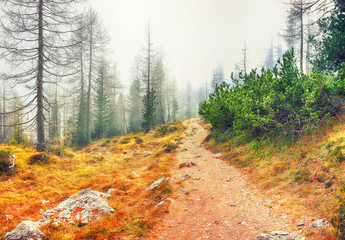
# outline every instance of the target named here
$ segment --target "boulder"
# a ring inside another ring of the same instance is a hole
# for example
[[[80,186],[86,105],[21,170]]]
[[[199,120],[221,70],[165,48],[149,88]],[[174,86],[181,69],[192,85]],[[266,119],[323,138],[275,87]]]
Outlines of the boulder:
[[[214,158],[218,158],[224,155],[222,153],[218,153],[212,156]]]
[[[163,177],[159,179],[150,185],[146,190],[147,191],[151,190],[157,187],[163,183],[168,181],[169,178]]]
[[[282,231],[274,231],[268,234],[262,234],[256,237],[258,238],[255,239],[260,240],[290,240],[294,239],[290,237],[289,234],[289,233]]]
[[[87,224],[89,221],[97,219],[100,215],[111,214],[114,212],[114,209],[110,207],[105,199],[111,196],[111,195],[88,189],[85,189],[73,195],[53,209],[46,211],[43,215],[42,219],[39,221],[40,225],[45,225],[52,221],[56,223],[63,222],[83,224]]]
[[[325,220],[327,219],[322,219],[320,220],[319,220],[310,224],[309,223],[309,228],[315,227],[316,228],[325,227],[329,227],[330,225],[328,221]]]
[[[45,239],[45,235],[39,230],[39,223],[37,222],[28,221],[24,221],[21,223],[14,229],[10,232],[6,233],[3,237],[3,240],[24,240],[22,239],[29,240],[41,240]]]

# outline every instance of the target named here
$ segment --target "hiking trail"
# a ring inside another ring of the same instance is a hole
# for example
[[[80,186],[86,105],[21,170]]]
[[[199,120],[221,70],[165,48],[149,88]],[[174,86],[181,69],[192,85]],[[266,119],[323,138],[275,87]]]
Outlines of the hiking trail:
[[[199,123],[200,119],[192,119],[184,122],[187,128],[184,134],[184,142],[179,146],[181,150],[178,154],[178,164],[172,171],[172,176],[169,180],[177,192],[177,197],[172,200],[169,207],[169,213],[164,217],[162,222],[154,227],[153,233],[149,239],[158,239],[167,240],[171,239],[180,240],[215,239],[255,239],[259,234],[280,231],[288,232],[290,237],[285,239],[303,239],[298,233],[297,223],[293,222],[294,217],[278,206],[273,205],[274,197],[265,197],[252,185],[248,183],[245,176],[236,169],[215,156],[215,154],[205,149],[201,143],[208,133]],[[192,162],[197,164],[189,167],[178,168],[180,164]]]

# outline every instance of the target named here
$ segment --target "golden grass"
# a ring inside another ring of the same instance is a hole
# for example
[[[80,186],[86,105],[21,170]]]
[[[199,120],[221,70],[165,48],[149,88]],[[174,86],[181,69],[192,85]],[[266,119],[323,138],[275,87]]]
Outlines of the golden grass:
[[[38,153],[32,148],[0,145],[0,149],[9,149],[16,157],[17,173],[11,176],[1,176],[0,193],[0,236],[14,229],[22,220],[29,220],[36,221],[41,218],[40,209],[44,211],[53,208],[73,194],[85,188],[90,188],[98,191],[105,192],[111,188],[115,189],[108,201],[110,206],[116,210],[112,216],[106,216],[83,227],[64,225],[57,226],[49,225],[43,228],[44,234],[50,239],[119,239],[123,236],[131,235],[136,236],[144,236],[157,220],[166,212],[168,208],[153,208],[158,203],[170,195],[162,192],[166,189],[170,188],[168,183],[150,192],[144,191],[150,184],[163,176],[169,176],[169,170],[176,160],[175,153],[164,153],[164,146],[170,143],[175,143],[185,129],[181,123],[174,123],[178,130],[158,138],[155,132],[131,134],[126,136],[100,140],[92,143],[80,150],[65,148],[66,155],[61,157],[50,155],[50,163],[39,165],[28,165],[30,156]],[[5,216],[10,214],[12,218],[6,221]],[[143,151],[150,151],[152,155],[144,154]],[[48,200],[50,203],[42,204],[42,200]]]

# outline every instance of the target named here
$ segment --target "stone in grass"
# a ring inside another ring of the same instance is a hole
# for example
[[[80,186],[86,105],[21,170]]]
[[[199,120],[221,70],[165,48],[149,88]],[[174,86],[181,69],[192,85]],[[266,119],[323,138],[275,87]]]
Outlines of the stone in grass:
[[[189,191],[184,189],[180,189],[179,192],[184,193],[182,194],[188,195],[189,193]]]
[[[185,167],[189,167],[187,168],[192,167],[197,165],[193,162],[183,162],[185,163],[181,163],[178,168],[180,169]]]
[[[151,190],[157,187],[163,183],[168,181],[169,179],[170,178],[163,177],[159,179],[150,185],[146,190],[147,191]]]
[[[212,156],[214,158],[218,158],[224,155],[222,153],[218,153]]]
[[[7,240],[17,240],[28,239],[26,240],[32,239],[39,240],[43,240],[45,239],[45,235],[39,230],[39,223],[37,222],[27,221],[23,221],[14,229],[12,231],[5,234],[2,239]]]
[[[109,206],[106,199],[112,195],[88,189],[85,189],[73,195],[53,209],[46,211],[43,215],[42,219],[39,221],[40,225],[45,225],[53,221],[55,223],[63,222],[67,222],[73,224],[79,224],[86,225],[89,221],[97,219],[99,216],[107,214],[112,214],[115,210]]]
[[[305,222],[301,222],[297,224],[298,227],[305,226]]]
[[[181,178],[178,180],[182,181],[186,180],[190,178],[191,178],[191,176],[187,174],[185,175]]]
[[[268,234],[262,234],[256,237],[256,240],[289,240],[293,239],[289,236],[289,233],[282,231],[274,231]]]
[[[325,220],[327,219],[323,219],[319,220],[310,224],[309,223],[309,228],[313,228],[313,227],[317,228],[324,227],[329,227],[330,225],[328,221]]]

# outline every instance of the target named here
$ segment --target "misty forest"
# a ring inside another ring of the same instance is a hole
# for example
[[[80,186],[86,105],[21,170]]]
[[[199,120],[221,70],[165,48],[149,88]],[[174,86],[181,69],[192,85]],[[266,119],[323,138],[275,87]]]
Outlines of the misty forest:
[[[275,203],[288,211],[293,220],[326,219],[314,232],[312,227],[284,228],[290,235],[271,238],[270,229],[258,209],[254,209],[263,225],[238,230],[226,233],[216,227],[226,221],[211,220],[216,223],[210,238],[237,239],[238,235],[250,240],[261,232],[264,239],[326,239],[345,239],[345,184],[342,128],[345,96],[345,0],[277,0],[285,9],[284,23],[265,45],[265,54],[259,57],[251,55],[250,39],[244,39],[236,54],[240,57],[230,70],[227,63],[212,62],[206,81],[194,79],[178,79],[169,65],[169,56],[158,41],[160,33],[148,18],[131,64],[125,75],[117,65],[122,60],[114,58],[113,52],[124,46],[113,46],[112,40],[101,14],[86,0],[1,0],[0,28],[0,186],[0,234],[6,239],[109,239],[125,239],[125,235],[138,239],[149,235],[164,216],[171,214],[173,221],[193,208],[185,207],[183,213],[169,212],[169,204],[183,204],[179,193],[192,198],[194,193],[177,187],[194,188],[182,182],[189,178],[195,181],[204,178],[188,172],[174,184],[174,164],[180,163],[178,169],[202,168],[202,159],[212,152],[220,152],[211,158],[234,166],[262,191],[275,191],[283,203],[274,198],[262,201],[273,211]],[[100,197],[97,202],[109,197],[109,202],[93,210],[85,217],[86,207],[79,205],[67,214],[66,206],[49,210],[62,202],[81,198],[87,194]],[[164,239],[204,239],[204,235],[192,235],[189,229],[165,227],[156,233]],[[19,223],[25,223],[33,234],[12,232]],[[194,222],[194,226],[203,226],[209,219],[201,215],[205,223]],[[289,201],[308,210],[296,210]],[[192,160],[182,163],[178,158]],[[234,202],[231,209],[240,208]],[[297,214],[306,211],[305,218]],[[235,221],[248,223],[248,219]],[[210,162],[205,168],[215,165]]]

